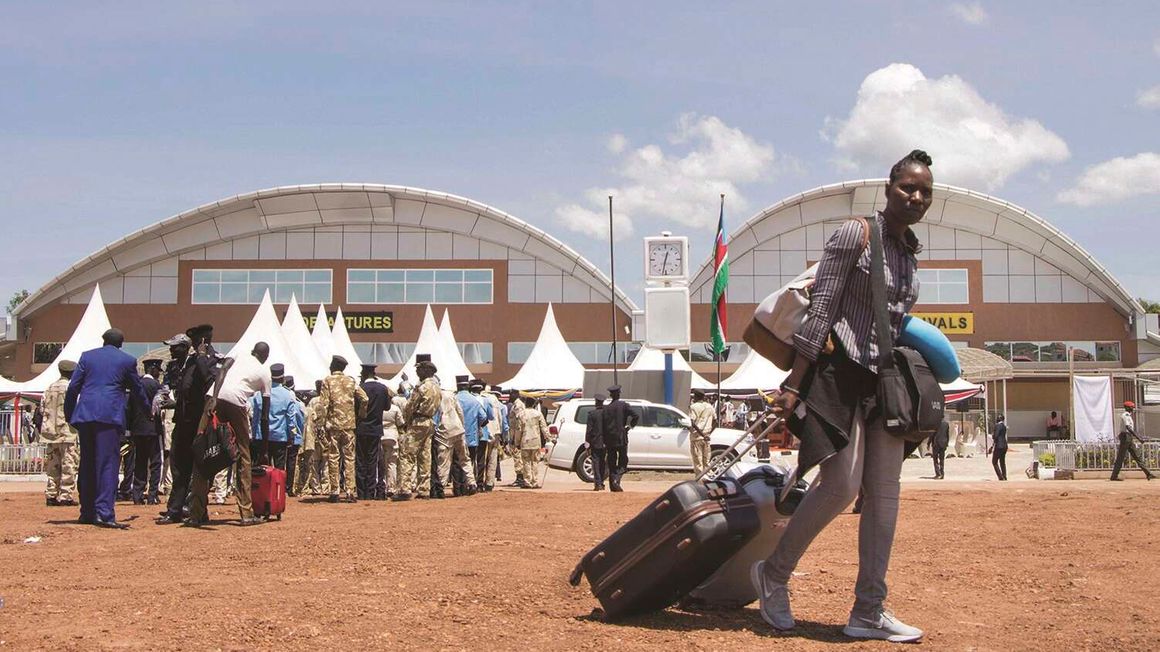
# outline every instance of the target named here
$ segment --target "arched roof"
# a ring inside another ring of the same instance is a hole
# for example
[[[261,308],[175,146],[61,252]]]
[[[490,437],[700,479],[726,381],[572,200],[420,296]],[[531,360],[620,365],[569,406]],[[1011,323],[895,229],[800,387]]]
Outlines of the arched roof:
[[[1098,294],[1125,316],[1142,313],[1142,307],[1126,288],[1119,283],[1110,272],[1071,238],[1037,215],[1015,204],[978,192],[943,184],[934,184],[934,200],[923,222],[971,232],[1008,243],[1043,259],[1068,273]],[[729,240],[730,259],[735,260],[764,242],[781,234],[811,224],[869,214],[885,205],[885,179],[865,179],[823,186],[789,197],[763,210],[746,222]],[[713,261],[710,255],[694,279],[690,289],[696,291],[711,279]]]
[[[376,224],[409,226],[469,236],[517,251],[550,264],[607,295],[610,282],[604,273],[570,247],[545,232],[505,212],[473,200],[446,193],[402,186],[341,183],[283,186],[230,197],[181,213],[124,237],[82,259],[37,290],[15,309],[16,314],[29,314],[51,302],[112,277],[146,265],[218,243],[258,234],[315,226],[336,226],[350,224]],[[634,302],[618,288],[618,303],[629,315],[638,309]]]

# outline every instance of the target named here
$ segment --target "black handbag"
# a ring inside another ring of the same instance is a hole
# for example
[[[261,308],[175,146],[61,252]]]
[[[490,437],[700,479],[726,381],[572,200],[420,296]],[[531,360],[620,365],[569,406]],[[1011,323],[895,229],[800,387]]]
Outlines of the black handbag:
[[[874,304],[875,329],[878,337],[879,355],[878,366],[877,407],[886,431],[909,442],[921,442],[933,434],[942,422],[945,411],[945,397],[927,362],[918,351],[907,347],[894,347],[887,306],[884,256],[881,229],[876,226],[870,230],[872,300]]]
[[[207,427],[195,437],[193,444],[194,462],[203,478],[212,478],[220,472],[237,461],[239,452],[237,441],[232,429],[228,423],[219,421],[215,413],[209,420]]]

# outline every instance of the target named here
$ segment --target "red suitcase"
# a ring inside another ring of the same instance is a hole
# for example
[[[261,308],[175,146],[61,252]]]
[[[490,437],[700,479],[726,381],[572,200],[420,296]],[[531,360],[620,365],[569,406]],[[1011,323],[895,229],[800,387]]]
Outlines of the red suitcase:
[[[284,470],[269,466],[254,466],[252,470],[252,502],[255,516],[276,517],[279,521],[286,507],[286,474]]]

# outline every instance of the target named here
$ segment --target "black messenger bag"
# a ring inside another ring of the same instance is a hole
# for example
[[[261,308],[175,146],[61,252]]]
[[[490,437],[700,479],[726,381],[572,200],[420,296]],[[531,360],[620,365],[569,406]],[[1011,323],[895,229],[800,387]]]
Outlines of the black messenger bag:
[[[874,224],[871,229],[871,284],[879,351],[877,405],[886,431],[909,442],[921,442],[935,432],[943,419],[945,410],[945,397],[928,364],[919,351],[906,347],[894,347],[887,306],[884,257],[881,230]]]

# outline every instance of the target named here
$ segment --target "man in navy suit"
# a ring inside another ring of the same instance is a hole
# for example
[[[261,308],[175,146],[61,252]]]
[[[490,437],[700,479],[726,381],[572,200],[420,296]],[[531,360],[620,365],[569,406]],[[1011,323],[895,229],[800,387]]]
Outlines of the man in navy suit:
[[[116,522],[114,508],[118,474],[120,441],[124,431],[127,401],[134,401],[141,410],[149,410],[134,358],[120,350],[124,340],[124,334],[117,329],[110,329],[102,335],[104,346],[82,353],[67,390],[64,407],[67,420],[78,430],[80,445],[80,468],[78,490],[80,497],[80,522],[108,528],[127,529],[128,525]]]

